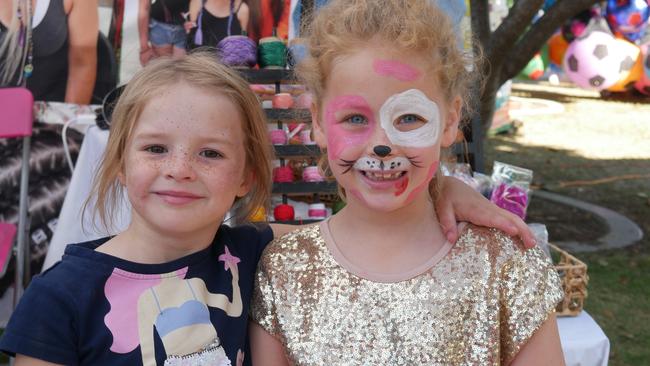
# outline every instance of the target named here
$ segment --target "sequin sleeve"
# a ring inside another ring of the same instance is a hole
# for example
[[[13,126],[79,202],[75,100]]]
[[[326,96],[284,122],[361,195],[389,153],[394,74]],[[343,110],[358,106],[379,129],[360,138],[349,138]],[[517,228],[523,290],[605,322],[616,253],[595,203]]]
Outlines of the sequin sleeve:
[[[537,247],[526,251],[516,250],[500,269],[500,277],[501,288],[500,292],[501,312],[500,316],[501,352],[502,365],[510,363],[522,347],[545,321],[554,310],[557,304],[563,297],[563,293],[559,277],[551,262],[544,252]]]
[[[255,283],[251,305],[251,320],[258,324],[270,334],[274,336],[278,336],[280,331],[278,322],[276,304],[274,297],[274,288],[272,284],[272,274],[269,270],[270,261],[267,249],[263,254],[259,262],[255,279]]]

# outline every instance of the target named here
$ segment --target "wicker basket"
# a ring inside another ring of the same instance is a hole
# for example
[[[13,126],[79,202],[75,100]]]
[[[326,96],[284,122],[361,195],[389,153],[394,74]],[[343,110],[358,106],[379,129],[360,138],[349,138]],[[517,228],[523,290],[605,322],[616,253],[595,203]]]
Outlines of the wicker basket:
[[[587,285],[589,279],[587,273],[587,265],[569,253],[550,243],[549,244],[554,265],[560,276],[565,295],[563,300],[556,306],[556,314],[559,316],[575,316],[579,315],[583,308],[584,300],[587,296]]]

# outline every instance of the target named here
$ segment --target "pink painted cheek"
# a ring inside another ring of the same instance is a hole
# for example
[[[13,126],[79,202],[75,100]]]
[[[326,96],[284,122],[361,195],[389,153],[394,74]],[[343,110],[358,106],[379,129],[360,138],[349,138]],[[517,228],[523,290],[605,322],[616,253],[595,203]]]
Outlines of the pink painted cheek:
[[[419,79],[421,74],[417,69],[407,64],[398,61],[392,60],[375,60],[373,63],[373,68],[376,73],[382,76],[388,77],[392,77],[400,81],[406,82],[410,82],[415,81]]]
[[[425,189],[428,188],[429,183],[434,176],[439,164],[438,160],[431,165],[427,174],[427,179],[426,179],[412,191],[410,193],[406,201],[407,203],[411,203],[417,196],[420,193]]]
[[[325,119],[327,139],[328,157],[334,160],[339,159],[345,150],[351,147],[358,147],[364,145],[371,135],[376,125],[373,112],[364,97],[352,95],[348,96],[344,95],[335,98],[327,104],[325,111]],[[353,131],[345,129],[337,120],[336,113],[342,110],[347,110],[347,109],[355,111],[360,114],[364,115],[368,120],[368,124],[366,128],[358,129]]]

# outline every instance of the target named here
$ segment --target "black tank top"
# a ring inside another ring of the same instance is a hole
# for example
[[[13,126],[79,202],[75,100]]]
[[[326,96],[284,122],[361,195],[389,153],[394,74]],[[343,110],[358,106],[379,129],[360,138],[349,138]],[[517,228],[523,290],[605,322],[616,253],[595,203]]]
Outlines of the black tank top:
[[[150,10],[150,17],[156,21],[169,24],[182,25],[185,20],[181,14],[189,12],[189,0],[153,0]]]
[[[49,0],[49,6],[43,19],[32,31],[33,53],[33,73],[27,80],[27,87],[33,94],[35,100],[58,101],[64,101],[68,71],[68,35],[67,16],[64,11],[63,0]],[[0,24],[0,42],[5,36],[7,28]],[[17,82],[22,69],[17,71],[13,84]]]
[[[203,35],[203,41],[202,45],[198,45],[194,44],[194,36],[198,27],[193,28],[189,36],[189,40],[188,44],[190,48],[194,48],[202,46],[206,46],[215,47],[224,38],[228,36],[228,23],[229,17],[216,17],[204,8],[201,11],[201,27]],[[243,0],[233,12],[230,35],[240,35],[242,32],[241,24],[237,16],[238,11],[243,3]]]

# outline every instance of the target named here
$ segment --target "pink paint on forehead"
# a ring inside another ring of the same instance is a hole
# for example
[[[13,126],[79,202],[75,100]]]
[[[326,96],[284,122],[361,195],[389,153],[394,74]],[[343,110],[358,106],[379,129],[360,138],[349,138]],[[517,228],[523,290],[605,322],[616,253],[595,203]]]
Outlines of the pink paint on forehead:
[[[368,103],[362,96],[354,95],[343,95],[335,98],[326,105],[324,118],[326,126],[328,155],[329,159],[338,159],[343,151],[348,147],[353,146],[359,146],[365,143],[369,138],[376,125],[373,112]],[[366,128],[351,130],[344,128],[342,124],[338,123],[338,118],[342,118],[354,113],[356,113],[366,117],[368,121]],[[345,111],[346,115],[336,115],[340,111]]]
[[[373,62],[373,68],[376,73],[382,76],[392,77],[400,81],[411,82],[419,79],[421,74],[419,70],[407,64],[394,60],[382,60],[378,59]]]

